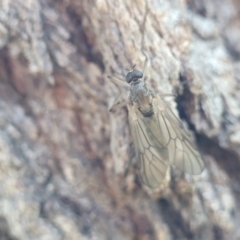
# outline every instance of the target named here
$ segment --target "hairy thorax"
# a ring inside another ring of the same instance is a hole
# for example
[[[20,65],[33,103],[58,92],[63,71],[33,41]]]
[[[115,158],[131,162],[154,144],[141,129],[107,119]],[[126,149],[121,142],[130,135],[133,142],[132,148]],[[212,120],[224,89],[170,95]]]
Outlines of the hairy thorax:
[[[130,103],[134,104],[144,117],[148,117],[152,116],[153,112],[152,103],[152,93],[150,90],[146,88],[145,84],[141,81],[137,81],[131,84],[130,95],[129,99]]]

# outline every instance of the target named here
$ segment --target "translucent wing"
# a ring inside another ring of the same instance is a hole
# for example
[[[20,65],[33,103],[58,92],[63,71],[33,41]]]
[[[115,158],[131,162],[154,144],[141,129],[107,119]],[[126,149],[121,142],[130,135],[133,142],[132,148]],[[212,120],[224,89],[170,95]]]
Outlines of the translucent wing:
[[[164,135],[162,131],[164,129],[160,126],[164,123],[158,120],[158,115],[154,114],[150,117],[144,117],[134,105],[128,105],[129,115],[129,121],[134,144],[137,158],[139,162],[140,173],[140,177],[144,184],[145,184],[151,188],[155,188],[158,187],[164,178],[169,164],[168,162],[169,157],[165,139],[163,137]]]
[[[139,161],[140,176],[144,184],[145,184],[151,188],[155,188],[159,186],[164,178],[169,164],[173,164],[185,172],[193,174],[199,174],[203,171],[204,167],[201,157],[195,146],[193,141],[190,136],[184,128],[182,124],[167,105],[160,97],[155,95],[152,102],[154,113],[151,117],[144,117],[141,113],[135,106],[130,104],[128,105],[129,115],[129,121],[134,144],[137,157]]]
[[[158,114],[159,118],[162,118],[165,124],[166,131],[164,133],[164,138],[166,141],[166,147],[168,148],[169,158],[170,164],[173,164],[185,172],[195,175],[200,174],[204,169],[204,164],[202,160],[201,156],[197,149],[193,140],[188,132],[184,128],[182,124],[178,118],[174,114],[164,101],[158,96],[154,96],[153,104],[156,104],[158,109]]]

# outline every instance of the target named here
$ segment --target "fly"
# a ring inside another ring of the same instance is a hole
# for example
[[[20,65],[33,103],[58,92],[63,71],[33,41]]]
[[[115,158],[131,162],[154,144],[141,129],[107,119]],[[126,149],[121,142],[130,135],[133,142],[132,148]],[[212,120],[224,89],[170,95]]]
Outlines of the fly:
[[[144,184],[151,188],[158,188],[166,174],[169,165],[173,165],[185,172],[194,175],[200,174],[204,169],[204,164],[194,142],[191,138],[191,136],[180,121],[165,102],[162,95],[155,94],[146,87],[144,80],[144,74],[147,63],[147,58],[146,56],[143,72],[134,69],[127,74],[124,82],[115,77],[110,77],[115,83],[123,85],[130,85],[130,90],[129,99],[127,103],[129,123],[138,162],[140,178]],[[122,103],[118,106],[122,106],[126,103]]]

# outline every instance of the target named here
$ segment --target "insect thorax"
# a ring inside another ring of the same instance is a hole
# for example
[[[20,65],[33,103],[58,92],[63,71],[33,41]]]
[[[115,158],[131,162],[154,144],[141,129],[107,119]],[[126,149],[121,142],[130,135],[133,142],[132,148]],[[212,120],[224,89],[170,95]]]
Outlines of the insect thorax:
[[[152,101],[152,93],[145,85],[142,81],[138,81],[131,84],[131,86],[129,98],[130,103],[135,105],[139,111],[143,114],[144,117],[148,117],[152,116],[153,112]]]

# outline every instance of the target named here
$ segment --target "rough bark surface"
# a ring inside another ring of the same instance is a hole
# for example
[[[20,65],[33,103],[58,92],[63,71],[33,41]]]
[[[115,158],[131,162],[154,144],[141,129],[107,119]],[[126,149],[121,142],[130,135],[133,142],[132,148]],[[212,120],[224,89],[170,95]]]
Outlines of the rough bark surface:
[[[216,239],[221,240],[240,239],[240,70],[240,5],[238,0],[167,0],[138,0],[133,1],[89,0],[0,0],[0,239],[16,240],[89,239],[126,239],[197,240]],[[148,84],[155,92],[177,93],[177,98],[166,99],[176,113],[193,132],[207,168],[200,176],[192,177],[173,169],[168,175],[163,185],[157,191],[152,191],[143,186],[137,176],[136,168],[128,163],[135,157],[128,126],[126,108],[119,109],[111,115],[108,110],[119,94],[126,95],[125,88],[121,90],[108,80],[107,75],[123,74],[135,64],[141,71],[144,61],[143,50],[149,57],[147,72]]]

